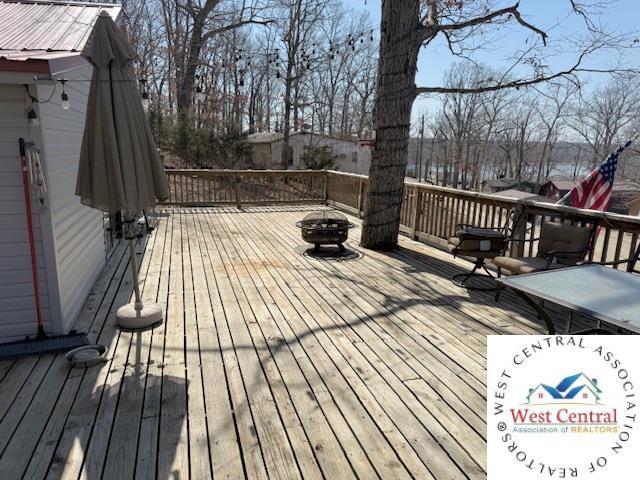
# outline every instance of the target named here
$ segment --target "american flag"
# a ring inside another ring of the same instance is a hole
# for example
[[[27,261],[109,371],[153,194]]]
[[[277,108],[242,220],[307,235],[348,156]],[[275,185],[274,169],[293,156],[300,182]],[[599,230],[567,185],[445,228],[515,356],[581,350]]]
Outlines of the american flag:
[[[617,168],[619,156],[632,143],[629,141],[621,146],[608,156],[601,166],[593,171],[577,185],[562,199],[557,203],[562,203],[569,195],[572,199],[572,203],[574,207],[605,211],[608,209],[610,202],[615,173]]]

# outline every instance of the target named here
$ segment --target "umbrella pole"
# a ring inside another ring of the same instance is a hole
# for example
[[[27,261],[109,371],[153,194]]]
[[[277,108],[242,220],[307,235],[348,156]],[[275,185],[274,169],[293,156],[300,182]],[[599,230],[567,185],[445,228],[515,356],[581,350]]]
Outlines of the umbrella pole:
[[[130,219],[131,215],[127,215],[127,221],[128,229],[127,234],[129,242],[130,255],[133,283],[135,295],[135,301],[119,308],[116,314],[116,320],[119,327],[122,331],[136,332],[140,332],[151,329],[161,324],[163,320],[163,308],[158,304],[150,302],[143,304],[140,291],[138,266],[136,260],[136,240],[133,225],[134,220]]]
[[[141,299],[139,283],[139,279],[136,258],[136,249],[135,245],[136,241],[135,238],[130,238],[129,241],[130,256],[131,262],[133,280],[135,295],[135,309],[138,311],[142,310],[143,306]]]

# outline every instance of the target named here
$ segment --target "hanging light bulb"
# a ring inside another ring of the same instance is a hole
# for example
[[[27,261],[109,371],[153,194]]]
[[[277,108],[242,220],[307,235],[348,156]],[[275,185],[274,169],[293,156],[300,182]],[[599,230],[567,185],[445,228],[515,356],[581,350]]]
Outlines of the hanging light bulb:
[[[149,97],[147,92],[145,89],[142,94],[142,105],[145,111],[148,110],[149,106]]]
[[[142,100],[142,105],[145,111],[147,111],[149,107],[149,96],[147,91],[146,84],[147,80],[145,78],[141,78],[140,77],[139,82],[141,85],[142,92],[141,96]]]
[[[205,98],[204,92],[203,91],[202,86],[198,85],[196,88],[196,93],[195,98],[197,102],[203,102]]]
[[[31,106],[27,113],[27,117],[29,125],[35,127],[39,126],[39,119],[37,114],[33,108],[33,106]]]
[[[22,86],[24,86],[26,93],[27,110],[26,114],[29,125],[35,127],[39,126],[39,119],[37,114],[34,108],[33,104],[38,102],[37,98],[30,94],[29,87],[26,83]]]
[[[62,79],[60,81],[62,85],[61,104],[61,106],[63,110],[69,110],[70,108],[70,104],[69,100],[68,95],[65,90],[65,86],[66,80]]]

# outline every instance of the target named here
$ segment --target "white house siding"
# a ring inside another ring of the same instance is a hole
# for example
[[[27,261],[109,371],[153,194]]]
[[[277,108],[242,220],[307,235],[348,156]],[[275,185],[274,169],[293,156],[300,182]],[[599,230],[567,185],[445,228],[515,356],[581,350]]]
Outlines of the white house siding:
[[[301,158],[308,146],[318,147],[323,146],[330,147],[331,151],[337,158],[334,169],[349,173],[368,174],[371,158],[371,147],[361,146],[356,140],[344,139],[309,133],[294,132],[290,137],[289,141],[292,163],[288,168],[293,169],[302,169],[306,168]],[[253,155],[254,169],[278,169],[282,168],[282,151],[283,145],[282,134],[272,133],[274,134],[261,133],[253,135],[250,141],[253,145]]]
[[[18,140],[21,136],[28,140],[39,132],[29,129],[25,115],[25,91],[21,85],[8,85],[0,84],[0,341],[18,340],[36,332],[36,317],[30,253],[28,239],[27,221],[22,182],[20,156]],[[47,211],[40,208],[36,199],[32,196],[32,206],[43,319],[47,330],[51,331],[51,313],[42,237],[41,225],[46,222]]]
[[[65,86],[72,108],[64,111],[60,105],[61,87],[58,83],[52,97],[52,87],[47,84],[38,85],[38,95],[41,100],[52,99],[40,105],[42,144],[48,190],[52,242],[55,256],[62,328],[66,332],[71,327],[105,262],[105,250],[102,212],[83,206],[74,194],[85,119],[86,99],[91,84],[87,81],[73,81],[90,79],[92,67],[88,66],[65,73],[65,77],[70,79]]]
[[[343,172],[364,175],[368,175],[371,162],[371,147],[367,146],[358,146],[355,161],[352,153],[349,155],[342,158],[339,158],[334,169]]]

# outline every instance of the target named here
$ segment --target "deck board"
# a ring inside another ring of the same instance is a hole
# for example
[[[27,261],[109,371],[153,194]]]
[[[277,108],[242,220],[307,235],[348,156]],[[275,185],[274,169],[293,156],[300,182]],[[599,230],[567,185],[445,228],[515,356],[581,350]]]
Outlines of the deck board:
[[[136,335],[115,329],[115,311],[132,297],[128,250],[124,244],[117,247],[86,303],[76,325],[109,349],[108,362],[85,370],[68,369],[61,354],[0,362],[0,477],[37,479],[186,478],[430,479],[486,479],[485,406],[486,335],[543,333],[543,325],[513,296],[507,293],[498,305],[489,293],[468,292],[453,285],[448,278],[468,265],[439,250],[404,238],[395,252],[361,251],[362,257],[349,261],[322,261],[299,254],[302,243],[294,223],[313,207],[175,208],[160,212],[158,228],[138,250],[143,299],[160,303],[166,311],[166,323],[153,331]],[[359,221],[351,218],[358,226],[352,230],[348,246],[358,249]]]

